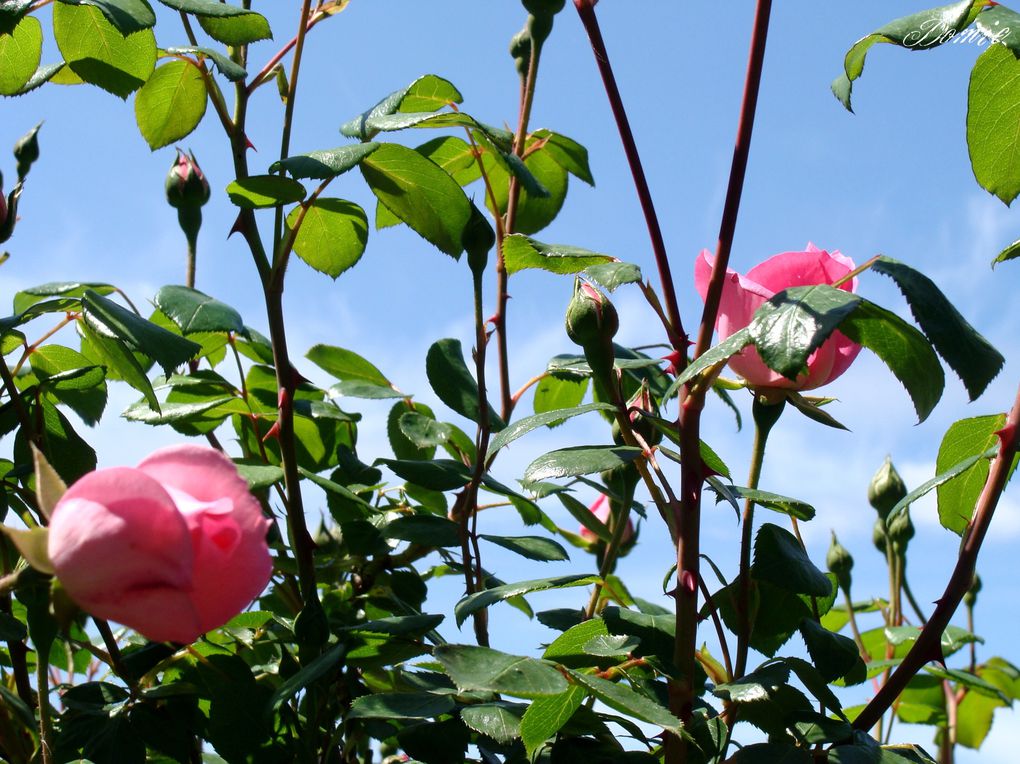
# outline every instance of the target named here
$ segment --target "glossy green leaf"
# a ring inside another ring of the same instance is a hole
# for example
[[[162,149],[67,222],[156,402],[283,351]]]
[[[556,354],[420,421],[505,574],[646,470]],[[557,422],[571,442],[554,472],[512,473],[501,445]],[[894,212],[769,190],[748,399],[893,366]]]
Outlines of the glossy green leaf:
[[[449,81],[431,74],[422,76],[406,87],[391,93],[366,112],[342,125],[340,130],[343,135],[364,141],[370,139],[376,132],[367,126],[370,121],[395,114],[399,111],[414,112],[423,112],[434,111],[450,103],[461,103],[462,98],[459,92]]]
[[[579,668],[593,666],[599,664],[584,648],[593,638],[609,636],[606,624],[601,618],[592,618],[572,626],[566,630],[548,645],[543,654],[543,658],[568,667]]]
[[[169,373],[175,367],[189,360],[201,349],[199,345],[161,328],[95,292],[86,291],[82,298],[83,319],[85,323],[99,334],[122,341],[129,347],[153,359]]]
[[[733,764],[811,764],[814,760],[809,751],[804,748],[782,743],[755,743],[741,747],[729,761]]]
[[[151,29],[144,29],[126,37],[107,20],[100,9],[95,7],[70,5],[60,2],[53,6],[53,34],[59,49],[71,70],[84,81],[98,86],[122,98],[141,87],[153,72],[157,55],[155,39]]]
[[[995,711],[1005,705],[1001,699],[993,697],[977,692],[967,692],[957,707],[955,732],[957,744],[976,750],[980,748],[991,729]]]
[[[597,518],[590,509],[567,492],[558,492],[556,496],[579,524],[590,531],[604,543],[609,543],[612,535],[607,525]]]
[[[479,534],[479,537],[513,552],[528,559],[539,561],[565,561],[570,559],[566,550],[557,542],[544,537],[530,536],[498,536],[487,534]]]
[[[202,74],[196,66],[181,60],[173,60],[156,68],[138,91],[135,98],[135,112],[136,122],[143,137],[153,150],[166,146],[187,136],[196,128],[205,114],[207,103],[207,94]]]
[[[507,273],[511,274],[527,269],[538,269],[560,274],[573,274],[578,273],[593,265],[613,263],[615,259],[610,256],[566,245],[545,244],[522,234],[514,233],[504,239],[503,254]]]
[[[43,37],[41,24],[35,16],[24,16],[10,34],[0,35],[0,95],[15,95],[29,82],[39,65],[41,58]]]
[[[535,234],[549,225],[558,214],[565,200],[569,185],[568,172],[543,150],[530,154],[523,162],[514,154],[502,151],[494,147],[491,141],[483,140],[490,147],[483,159],[493,191],[492,196],[486,195],[486,205],[493,211],[501,215],[506,213],[509,195],[509,183],[511,176],[518,178],[520,191],[513,231],[520,234]],[[476,137],[483,137],[476,131]],[[491,206],[494,198],[496,206]]]
[[[711,348],[689,364],[668,387],[663,396],[669,398],[676,394],[680,387],[704,372],[717,365],[724,363],[731,357],[753,342],[749,330],[745,328],[736,332],[719,344]]]
[[[173,56],[187,56],[188,58],[209,59],[220,73],[233,83],[243,80],[247,77],[247,71],[240,65],[221,53],[209,48],[194,46],[167,47],[166,54]]]
[[[1020,140],[1010,128],[1020,117],[1020,64],[1014,51],[1002,44],[992,44],[977,60],[971,74],[968,98],[967,125],[967,140],[972,167],[975,177],[980,185],[1008,205],[1020,194]]]
[[[177,285],[169,285],[161,288],[152,299],[154,303],[185,335],[196,332],[223,332],[244,333],[244,325],[240,314],[233,308],[195,289]]]
[[[153,410],[146,400],[139,401],[127,407],[121,415],[129,421],[136,421],[151,425],[162,425],[186,422],[199,418],[208,411],[219,407],[236,399],[230,396],[223,396],[200,401],[183,403],[163,402],[158,410]]]
[[[875,43],[891,43],[913,51],[927,50],[947,42],[972,23],[979,12],[988,4],[987,0],[964,0],[948,5],[926,10],[896,19],[856,42],[847,53],[844,60],[844,71],[832,84],[832,91],[848,110],[852,111],[851,105],[852,83],[861,76],[868,51]]]
[[[540,456],[531,463],[525,471],[523,480],[526,484],[558,478],[598,473],[625,465],[640,457],[642,452],[639,447],[619,446],[578,446],[553,451]]]
[[[589,379],[585,377],[578,378],[566,375],[549,374],[541,379],[536,386],[533,401],[533,408],[536,415],[560,409],[567,409],[581,406],[589,385]],[[546,426],[552,427],[557,426],[559,422],[554,422]]]
[[[107,390],[104,371],[83,355],[69,348],[53,344],[48,344],[36,348],[29,357],[30,364],[42,387],[49,390],[59,402],[67,405],[79,415],[87,425],[94,426],[99,420],[107,403]]]
[[[226,45],[235,46],[245,45],[262,40],[272,39],[272,32],[269,24],[265,17],[260,14],[252,12],[242,14],[216,15],[203,12],[198,18],[199,23],[204,31],[215,40]]]
[[[501,744],[509,744],[519,737],[522,717],[527,707],[522,704],[500,702],[470,705],[462,708],[460,712],[461,720],[470,728]]]
[[[455,606],[455,615],[459,627],[470,615],[493,604],[531,592],[591,585],[599,580],[598,576],[577,574],[565,576],[532,580],[496,586],[462,598]]]
[[[952,479],[945,480],[937,484],[938,513],[941,524],[946,528],[960,535],[967,529],[988,476],[990,466],[987,454],[996,452],[999,441],[996,433],[1005,423],[1005,415],[992,415],[964,419],[952,424],[944,435],[936,460],[936,474],[955,473]],[[968,462],[970,466],[960,470],[959,465]],[[1010,469],[1015,469],[1017,460]]]
[[[478,385],[465,363],[461,343],[455,339],[443,339],[436,342],[429,348],[426,358],[426,375],[431,386],[440,400],[454,411],[475,422],[479,422],[481,411],[478,394]],[[506,426],[491,405],[486,404],[488,421],[492,430],[497,433]]]
[[[845,677],[858,667],[863,677],[863,666],[856,643],[852,639],[829,631],[811,619],[804,619],[800,626],[800,631],[815,667],[826,681],[830,682],[838,678]]]
[[[219,0],[158,0],[162,4],[175,10],[200,16],[223,17],[243,16],[252,13],[240,7],[224,3]]]
[[[533,132],[531,137],[538,141],[544,141],[543,151],[568,172],[589,185],[594,186],[595,182],[591,172],[587,149],[579,143],[561,134],[544,129]]]
[[[399,416],[398,425],[401,432],[416,448],[429,448],[445,444],[450,438],[452,434],[451,425],[439,422],[432,418],[416,411],[405,411]]]
[[[595,697],[610,708],[642,721],[679,734],[682,726],[680,720],[662,706],[643,695],[638,693],[625,684],[613,682],[594,675],[571,669],[567,669],[573,681],[584,687]]]
[[[585,689],[577,685],[571,685],[567,691],[556,695],[537,698],[528,707],[521,721],[520,734],[529,756],[543,743],[554,736],[566,724],[581,705],[586,696]]]
[[[311,267],[334,278],[355,265],[364,253],[368,236],[368,222],[364,210],[355,203],[336,198],[318,198],[305,207],[300,206],[291,211],[287,218],[288,229],[292,230],[300,224],[294,242],[294,252]]]
[[[232,203],[243,209],[255,209],[268,208],[302,201],[308,193],[303,185],[293,179],[277,175],[258,175],[232,181],[226,188],[226,192]]]
[[[562,694],[568,687],[566,680],[552,665],[531,658],[516,656],[483,647],[464,645],[439,645],[434,652],[434,656],[443,666],[447,673],[462,690],[496,692],[522,698],[531,698]]]
[[[400,477],[417,485],[437,491],[447,491],[461,488],[469,482],[472,474],[471,469],[462,463],[451,459],[440,459],[428,461],[413,461],[382,459],[376,459],[374,464],[384,464]]]
[[[459,527],[456,523],[446,518],[433,515],[407,515],[398,518],[387,524],[383,530],[384,537],[406,541],[428,547],[459,547],[461,543]]]
[[[997,450],[990,449],[985,453],[970,456],[912,490],[894,506],[886,521],[890,521],[901,512],[906,510],[911,504],[937,487],[962,475],[967,473],[978,461],[994,457]]]
[[[775,525],[764,523],[756,534],[754,548],[754,560],[752,566],[752,574],[755,579],[767,582],[791,592],[819,597],[827,597],[831,595],[833,586],[829,578],[814,565],[796,538],[789,532]]]
[[[613,262],[588,266],[583,272],[585,276],[611,292],[625,284],[641,282],[643,278],[640,268],[634,264],[619,262]]]
[[[1020,239],[1011,244],[998,254],[996,258],[992,262],[993,267],[999,263],[1015,259],[1020,257]]]
[[[314,659],[288,678],[278,687],[269,701],[265,710],[265,716],[269,717],[273,714],[285,703],[302,690],[335,671],[342,665],[342,661],[347,649],[347,643],[339,643]]]
[[[727,486],[728,490],[738,497],[751,500],[758,505],[790,516],[805,521],[811,520],[815,515],[815,508],[808,503],[799,500],[764,491],[736,486]]]
[[[866,300],[862,300],[857,308],[849,318],[839,328],[849,339],[862,345],[876,354],[887,366],[908,392],[920,421],[926,419],[940,399],[944,388],[944,373],[936,355],[928,341],[921,333],[894,314]]]
[[[92,290],[104,296],[116,291],[112,285],[96,282],[51,282],[22,290],[16,293],[13,300],[14,309],[16,313],[23,313],[32,306],[53,297],[80,297],[87,291]],[[60,311],[64,309],[54,305],[54,310]]]
[[[59,2],[76,6],[91,6],[100,10],[105,18],[125,37],[139,31],[152,28],[156,22],[156,17],[149,3],[145,0],[58,0]]]
[[[292,156],[273,163],[269,169],[273,172],[283,169],[296,179],[312,179],[323,180],[339,176],[354,168],[366,157],[379,148],[380,144],[371,142],[353,144],[329,150],[314,151],[307,154]]]
[[[481,178],[481,171],[475,156],[475,151],[469,143],[463,139],[455,136],[439,136],[417,147],[417,151],[435,163],[454,178],[461,186],[465,186]]]
[[[0,4],[0,35],[7,35],[11,34],[17,25],[28,13],[32,4],[32,0],[3,0]]]
[[[322,344],[318,344],[311,347],[306,354],[306,358],[334,377],[341,380],[356,380],[384,387],[390,387],[391,383],[381,371],[370,362],[355,352],[342,348]]]
[[[389,443],[394,454],[398,459],[410,461],[425,461],[430,460],[436,455],[436,445],[420,445],[411,439],[403,430],[401,426],[401,420],[406,415],[414,414],[435,422],[434,415],[431,409],[423,404],[417,403],[405,399],[396,402],[390,410],[387,419],[387,432]]]
[[[522,436],[535,429],[564,421],[573,417],[594,411],[615,411],[615,406],[605,403],[594,403],[586,405],[544,412],[515,421],[497,434],[490,443],[486,458],[490,458],[502,448]]]
[[[471,216],[471,204],[457,182],[435,164],[413,149],[395,144],[383,144],[361,161],[360,169],[370,188],[382,204],[421,236],[448,255],[458,258],[463,249],[461,241],[462,234]]]
[[[857,307],[861,298],[847,291],[826,285],[791,287],[778,293],[759,308],[748,328],[760,356],[769,367],[792,381],[804,371],[808,358]]]
[[[83,338],[83,350],[86,342],[93,351],[98,361],[107,367],[108,374],[118,377],[143,394],[150,407],[158,412],[161,407],[145,371],[141,367],[134,354],[123,341],[91,326],[86,321],[79,325]]]
[[[879,257],[871,269],[892,278],[906,298],[916,321],[937,352],[962,379],[972,401],[980,396],[1002,368],[1005,359],[981,334],[977,332],[953,306],[932,280],[906,265],[887,257]]]

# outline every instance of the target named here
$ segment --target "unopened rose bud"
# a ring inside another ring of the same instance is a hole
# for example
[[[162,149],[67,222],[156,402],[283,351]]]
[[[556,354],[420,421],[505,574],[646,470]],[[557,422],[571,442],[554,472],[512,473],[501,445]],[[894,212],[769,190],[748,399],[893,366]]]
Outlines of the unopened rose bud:
[[[901,557],[905,554],[908,544],[915,534],[915,530],[909,514],[909,510],[905,510],[900,512],[887,523],[887,534],[892,546],[893,551]]]
[[[598,498],[590,505],[589,510],[604,524],[612,528],[611,521],[613,514],[611,503],[605,494],[600,494]],[[621,539],[620,551],[622,555],[631,548],[636,540],[634,527],[629,517]],[[597,535],[582,525],[579,530],[579,535],[588,542],[594,544],[600,541]]]
[[[873,528],[873,543],[875,547],[882,555],[886,555],[888,541],[885,522],[881,517],[877,518]]]
[[[536,15],[547,15],[551,16],[560,12],[563,8],[565,4],[565,0],[522,0],[523,7],[531,14]]]
[[[509,51],[515,62],[515,67],[521,77],[526,79],[530,65],[532,40],[529,29],[525,27],[511,38]]]
[[[12,192],[10,196],[10,201],[4,196],[3,189],[3,177],[0,173],[0,243],[7,241],[12,236],[17,216],[17,192]]]
[[[982,587],[982,583],[980,578],[975,572],[972,584],[962,599],[966,607],[973,608],[976,603],[978,595]]]
[[[611,341],[619,327],[618,315],[614,306],[602,292],[590,284],[579,279],[575,279],[574,293],[566,311],[566,331],[572,341],[585,348]]]
[[[852,578],[851,573],[854,563],[853,558],[847,549],[840,544],[833,531],[830,547],[827,554],[826,561],[827,569],[836,576],[838,585],[843,592],[849,593]]]
[[[16,160],[18,177],[19,181],[23,181],[27,175],[33,163],[38,159],[40,154],[38,142],[38,132],[41,126],[40,123],[18,140],[14,147],[14,156]]]
[[[899,501],[907,495],[907,489],[901,477],[894,467],[890,458],[886,457],[884,463],[874,475],[868,488],[868,500],[883,519],[887,518],[890,512]]]
[[[186,154],[178,148],[177,157],[168,174],[165,183],[166,194],[168,203],[173,207],[179,209],[183,207],[201,207],[210,199],[210,187],[193,154]]]

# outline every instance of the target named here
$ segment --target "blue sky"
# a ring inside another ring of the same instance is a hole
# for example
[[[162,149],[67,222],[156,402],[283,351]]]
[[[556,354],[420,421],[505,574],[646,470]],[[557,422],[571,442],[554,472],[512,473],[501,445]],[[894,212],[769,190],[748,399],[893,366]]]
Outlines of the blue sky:
[[[1009,308],[1017,265],[990,270],[988,263],[1020,230],[1016,215],[975,185],[964,140],[967,80],[979,46],[955,43],[925,54],[876,45],[854,92],[855,116],[845,112],[828,90],[851,43],[895,16],[926,7],[924,3],[813,3],[785,0],[774,11],[753,146],[731,264],[742,272],[770,255],[813,243],[861,261],[881,252],[924,270],[1007,357],[1006,367],[980,401],[968,405],[961,385],[948,373],[946,397],[927,422],[915,426],[908,397],[881,363],[867,352],[826,392],[841,399],[832,410],[853,432],[834,432],[788,412],[775,430],[761,486],[813,502],[820,516],[803,529],[813,557],[822,561],[832,527],[856,557],[856,595],[881,595],[884,575],[870,541],[873,514],[864,497],[870,476],[889,453],[912,488],[930,476],[943,431],[958,418],[1006,410],[1020,375],[1020,343]],[[132,104],[94,89],[48,86],[26,97],[0,102],[0,146],[6,146],[43,118],[42,151],[23,198],[20,223],[0,280],[0,302],[31,284],[64,279],[112,281],[138,301],[183,278],[183,239],[161,189],[174,149],[151,152],[133,125]],[[715,244],[745,67],[752,5],[605,0],[597,8],[659,210],[686,323],[692,325],[702,309],[692,282],[694,256]],[[354,0],[345,12],[316,28],[310,37],[298,97],[292,153],[343,145],[338,125],[424,73],[451,78],[464,95],[463,109],[489,124],[516,123],[517,77],[506,49],[525,17],[518,2]],[[472,338],[468,270],[403,228],[372,232],[364,260],[334,283],[296,261],[289,274],[285,301],[294,355],[319,342],[345,346],[370,358],[401,388],[434,405],[423,371],[425,350],[440,337]],[[561,131],[589,147],[596,188],[572,180],[564,212],[536,238],[607,252],[655,274],[644,226],[587,42],[569,2],[545,51],[532,125]],[[195,151],[214,188],[199,246],[198,287],[238,308],[250,324],[265,331],[256,276],[240,239],[225,239],[234,215],[222,189],[233,179],[221,130],[211,110],[198,130],[180,145]],[[524,272],[511,281],[512,377],[520,385],[556,353],[573,351],[561,328],[571,281],[540,272]],[[1010,657],[1020,623],[1013,586],[1020,533],[1020,500],[1014,487],[1007,491],[980,566],[984,582],[976,629],[987,639],[981,655]],[[918,532],[910,565],[913,587],[923,603],[939,597],[958,539],[939,527],[931,504],[913,508]],[[134,462],[175,435],[119,420],[114,415],[138,396],[121,389],[101,427],[90,434],[104,465]],[[619,569],[636,592],[653,599],[672,556],[665,530],[651,521],[642,530],[643,553],[626,558]],[[500,459],[499,476],[510,480],[543,451],[577,441],[600,442],[607,435],[596,419],[522,439]],[[276,159],[281,108],[272,85],[260,91],[250,118],[253,172],[263,170]],[[745,474],[750,432],[735,432],[731,415],[719,405],[706,414],[705,436],[739,475]],[[636,290],[623,288],[614,298],[622,317],[621,340],[637,345],[663,341]],[[737,531],[731,511],[718,507],[706,512],[706,551],[732,572]],[[1020,741],[1015,715],[999,714],[981,761],[1006,763]],[[378,408],[350,399],[343,406],[378,416],[361,431],[361,457],[389,456]],[[859,291],[870,299],[905,315],[905,307],[890,281],[866,274]],[[522,566],[493,552],[493,567],[507,581],[567,571],[567,566]],[[330,192],[361,203],[373,218],[374,201],[356,172],[335,181]],[[280,42],[291,37],[296,3],[262,3]],[[517,636],[537,644],[553,634],[510,610],[497,614]],[[487,532],[520,532],[513,517],[493,516],[482,521]],[[160,45],[183,44],[183,35],[168,14]],[[535,599],[538,608],[575,603],[570,592]],[[270,58],[275,42],[253,47],[252,63]],[[904,731],[904,737],[928,744],[927,732]],[[422,143],[432,136],[415,131],[406,141]],[[571,571],[586,563],[577,552]]]

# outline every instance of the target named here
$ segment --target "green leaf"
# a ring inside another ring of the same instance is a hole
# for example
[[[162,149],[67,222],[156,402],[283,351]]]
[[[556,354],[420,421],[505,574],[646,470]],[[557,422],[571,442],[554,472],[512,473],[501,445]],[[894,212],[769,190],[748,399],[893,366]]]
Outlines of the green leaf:
[[[468,185],[481,177],[481,172],[475,157],[474,150],[466,141],[461,138],[453,136],[439,136],[417,147],[417,151],[435,163],[453,177],[456,182],[462,186]]]
[[[572,679],[578,684],[584,687],[595,697],[607,706],[636,719],[659,727],[680,734],[682,727],[680,720],[662,706],[623,684],[613,682],[600,677],[572,669],[567,669]]]
[[[152,28],[156,22],[156,17],[152,9],[146,0],[59,0],[59,2],[75,6],[91,6],[99,9],[107,20],[125,37],[139,31]]]
[[[897,503],[890,512],[886,521],[890,521],[907,508],[915,501],[928,493],[933,489],[964,474],[974,466],[979,460],[993,458],[998,449],[991,449],[985,453],[970,456],[909,492],[906,496]]]
[[[404,411],[400,415],[397,423],[400,431],[416,448],[426,449],[445,444],[450,438],[452,434],[452,426],[445,423],[438,422],[433,418],[415,411]]]
[[[319,198],[305,206],[300,206],[291,211],[287,218],[288,231],[299,225],[294,241],[294,252],[311,267],[336,279],[342,273],[355,265],[364,253],[368,236],[368,222],[364,210],[355,203],[336,198]]]
[[[729,761],[733,764],[811,764],[814,760],[809,752],[805,748],[781,743],[757,743],[741,747]]]
[[[615,406],[607,403],[594,403],[586,405],[544,412],[515,421],[497,434],[491,441],[486,456],[487,460],[506,445],[529,432],[540,427],[559,423],[576,416],[595,411],[615,411]]]
[[[390,94],[369,110],[341,126],[340,130],[343,135],[364,141],[370,139],[375,132],[368,125],[370,121],[402,111],[409,112],[419,112],[434,111],[451,103],[462,103],[462,97],[458,90],[448,81],[435,75],[428,74],[418,78],[407,87]]]
[[[0,0],[0,35],[10,35],[16,26],[28,13],[32,4],[32,0]]]
[[[956,708],[956,742],[960,745],[976,750],[980,748],[990,731],[995,711],[1005,705],[1000,699],[977,692],[967,692]]]
[[[856,643],[852,639],[829,631],[811,619],[803,619],[800,626],[800,631],[815,667],[827,683],[839,678],[845,677],[858,667],[863,674],[864,669]]]
[[[988,476],[990,467],[987,455],[997,451],[998,437],[995,433],[1005,425],[1005,416],[1000,414],[970,418],[958,421],[951,425],[944,435],[936,460],[936,474],[955,473],[951,479],[941,481],[937,485],[938,512],[941,524],[946,528],[962,536],[969,524]],[[969,466],[959,470],[960,465],[968,462]],[[1015,469],[1018,460],[1014,460],[1011,471]]]
[[[447,673],[460,689],[470,691],[489,691],[525,698],[556,695],[567,691],[568,685],[562,674],[549,664],[531,658],[516,656],[483,647],[447,644],[435,647],[434,656],[443,666]]]
[[[598,582],[598,576],[578,574],[565,576],[532,580],[497,586],[462,598],[456,605],[454,610],[458,626],[462,624],[470,615],[495,603],[535,591],[585,586]]]
[[[613,262],[589,266],[582,272],[590,279],[611,292],[622,285],[630,283],[640,283],[643,278],[640,268],[636,265],[622,262]]]
[[[39,379],[41,387],[51,393],[57,400],[73,409],[87,425],[94,426],[101,417],[107,403],[107,390],[104,371],[78,352],[62,346],[49,344],[36,348],[29,357],[32,370]]]
[[[152,425],[161,425],[188,422],[195,419],[201,419],[201,415],[227,403],[237,400],[231,396],[222,396],[201,401],[183,403],[163,402],[157,411],[151,408],[147,400],[139,401],[131,405],[122,412],[122,416],[129,421],[137,421]]]
[[[233,308],[195,289],[177,285],[169,285],[161,288],[153,298],[154,305],[170,319],[185,335],[196,332],[231,332],[239,334],[244,333],[244,325],[240,314]]]
[[[339,176],[359,165],[363,159],[379,148],[380,144],[371,142],[343,146],[335,149],[310,152],[303,155],[296,155],[273,163],[270,168],[273,173],[281,169],[285,170],[296,179],[313,179],[324,180]]]
[[[41,24],[35,16],[24,16],[17,24],[11,33],[0,35],[0,95],[8,96],[16,94],[29,82],[39,65],[41,58],[43,37]]]
[[[569,720],[581,705],[586,695],[584,688],[573,684],[566,692],[556,695],[537,698],[529,705],[522,718],[520,728],[520,734],[529,758],[540,745],[555,735]]]
[[[16,529],[0,525],[0,530],[14,546],[29,565],[40,572],[52,575],[55,572],[48,553],[48,529],[44,527],[36,527],[29,529]]]
[[[504,745],[509,744],[519,737],[522,717],[527,707],[523,705],[503,702],[470,705],[463,707],[460,712],[461,720],[470,728]]]
[[[1010,128],[1020,117],[1020,64],[1014,51],[1002,44],[992,44],[977,60],[971,74],[968,96],[967,127],[967,141],[973,172],[978,183],[1008,206],[1020,193],[1020,140]]]
[[[175,10],[197,15],[218,18],[223,18],[247,15],[251,12],[240,7],[226,4],[218,0],[158,0],[162,4]]]
[[[1005,359],[989,342],[968,323],[933,282],[921,273],[900,262],[883,256],[876,261],[871,269],[893,279],[907,300],[916,321],[937,352],[963,381],[972,401],[979,397],[1002,368]]]
[[[40,66],[27,82],[15,95],[23,95],[40,87],[55,78],[57,74],[65,70],[67,65],[63,62],[50,64]]]
[[[423,692],[381,693],[356,698],[350,709],[349,718],[404,719],[412,719],[433,718],[452,711],[456,704],[450,696]]]
[[[752,565],[752,576],[759,581],[766,581],[791,592],[819,597],[827,597],[831,595],[833,586],[829,578],[814,565],[796,538],[789,532],[777,526],[766,523],[761,527],[756,535],[754,547],[754,561]]]
[[[486,204],[494,214],[505,215],[508,205],[509,184],[511,175],[519,180],[520,191],[514,228],[517,233],[530,235],[538,232],[550,224],[558,214],[565,200],[569,183],[567,171],[542,149],[532,153],[522,162],[516,155],[496,147],[490,134],[475,131],[474,136],[487,149],[482,159],[494,193],[486,196]]]
[[[174,60],[157,67],[138,91],[135,98],[135,110],[136,122],[143,137],[153,150],[166,146],[187,136],[196,128],[205,114],[207,103],[207,93],[202,75],[198,67],[181,60]]]
[[[1004,262],[1020,257],[1020,240],[1017,240],[1004,249],[992,262],[993,267],[1000,262]]]
[[[451,459],[441,459],[426,461],[392,460],[380,458],[375,460],[374,465],[382,464],[388,467],[401,478],[420,486],[438,491],[444,491],[455,490],[464,486],[471,480],[472,470],[462,463]]]
[[[794,381],[805,369],[807,359],[856,308],[862,299],[849,292],[825,284],[813,286],[793,287],[776,294],[759,308],[748,328],[760,356],[768,367]]]
[[[123,98],[141,87],[153,72],[157,55],[155,39],[151,29],[139,31],[126,37],[107,20],[100,9],[87,6],[75,6],[60,2],[53,6],[53,30],[55,41],[69,68],[82,80]]]
[[[573,274],[578,273],[592,266],[616,262],[614,257],[579,248],[565,245],[545,244],[522,234],[517,233],[506,236],[503,246],[503,253],[505,265],[508,275],[527,269],[538,269],[559,274]]]
[[[454,411],[477,423],[480,419],[481,412],[478,395],[478,385],[465,364],[461,343],[455,339],[443,339],[436,342],[429,348],[426,359],[426,374],[431,386],[440,400]],[[486,403],[488,420],[493,431],[498,432],[506,426],[492,407]]]
[[[587,377],[578,378],[565,375],[549,374],[542,378],[536,386],[533,401],[534,414],[539,414],[560,409],[570,409],[580,406],[588,389],[589,381]],[[559,422],[553,422],[546,426],[552,427],[557,426]]]
[[[589,185],[594,186],[595,182],[590,169],[587,149],[579,143],[563,135],[544,129],[532,132],[532,137],[538,141],[545,141],[543,149],[555,162],[576,177]]]
[[[339,643],[310,662],[288,678],[278,687],[266,706],[264,713],[265,717],[271,718],[281,706],[302,690],[341,667],[343,658],[347,648],[346,643]]]
[[[573,668],[582,668],[599,664],[584,648],[593,638],[609,636],[606,624],[601,618],[593,618],[572,626],[550,643],[543,654],[542,658]]]
[[[392,387],[391,383],[381,371],[370,362],[355,352],[338,347],[322,344],[315,344],[306,354],[306,358],[337,379],[348,381],[361,381],[383,387]]]
[[[82,322],[79,326],[83,337],[83,347],[86,342],[94,351],[100,362],[107,367],[108,372],[115,375],[143,394],[150,407],[159,412],[160,404],[145,372],[132,352],[123,341],[95,329],[86,322]]]
[[[557,542],[547,538],[532,536],[524,536],[514,537],[479,534],[479,537],[529,559],[539,561],[565,561],[570,559],[566,550]]]
[[[711,348],[689,364],[682,373],[678,375],[665,391],[663,397],[667,399],[672,397],[683,385],[714,366],[725,363],[732,356],[740,352],[745,347],[753,342],[749,330],[745,328],[736,332],[724,341]]]
[[[167,47],[166,54],[173,56],[186,56],[190,58],[209,59],[219,71],[223,75],[232,82],[243,81],[247,76],[247,71],[241,66],[223,54],[209,48],[195,46]]]
[[[201,346],[159,327],[93,291],[86,291],[82,298],[83,320],[87,326],[105,337],[122,341],[130,348],[155,360],[169,375],[173,368],[189,360],[200,351]]]
[[[108,295],[116,290],[112,285],[95,282],[50,282],[17,292],[14,297],[13,306],[16,313],[23,313],[31,307],[51,297],[65,297],[70,298],[82,296],[85,292],[91,290],[103,295]],[[65,309],[55,304],[53,310],[60,311]]]
[[[264,490],[277,483],[281,483],[284,479],[284,470],[280,467],[259,462],[250,462],[246,460],[234,459],[235,465],[241,477],[245,479],[252,491]]]
[[[218,15],[210,13],[203,13],[197,16],[199,23],[204,31],[215,40],[228,46],[240,46],[267,39],[272,39],[272,32],[269,24],[265,17],[257,13],[250,12],[242,14]]]
[[[936,355],[928,341],[921,333],[894,314],[862,298],[856,310],[840,327],[844,335],[875,353],[887,366],[908,392],[920,421],[924,421],[941,398],[944,387],[944,373]]]
[[[930,49],[946,42],[970,25],[979,12],[988,4],[986,0],[963,0],[952,4],[923,11],[896,19],[856,42],[847,53],[844,60],[844,71],[832,84],[832,91],[848,110],[852,111],[851,105],[852,83],[862,74],[867,53],[875,43],[891,43],[913,51]]]
[[[383,144],[361,161],[360,169],[371,190],[385,207],[420,235],[448,255],[458,258],[463,250],[461,240],[462,234],[471,216],[471,204],[457,182],[434,163],[413,149],[395,144]]]
[[[446,518],[433,515],[406,515],[395,519],[386,525],[383,529],[383,535],[387,538],[393,538],[428,547],[459,547],[461,543],[460,533],[458,524]]]
[[[523,482],[532,483],[557,478],[598,473],[625,465],[640,457],[642,452],[639,447],[619,446],[578,446],[553,451],[540,456],[531,463],[525,471]]]
[[[302,201],[308,195],[305,186],[293,179],[277,175],[258,175],[232,181],[226,188],[226,192],[232,203],[243,209],[256,209],[269,208]]]
[[[815,517],[815,509],[811,505],[799,500],[764,491],[736,486],[727,486],[728,490],[740,498],[749,499],[758,505],[807,522]]]
[[[417,403],[405,399],[396,402],[390,410],[387,419],[387,435],[392,451],[398,459],[410,461],[424,461],[431,460],[434,456],[437,448],[433,445],[419,445],[403,432],[400,422],[405,415],[416,414],[434,422],[434,415],[431,409],[423,404]]]

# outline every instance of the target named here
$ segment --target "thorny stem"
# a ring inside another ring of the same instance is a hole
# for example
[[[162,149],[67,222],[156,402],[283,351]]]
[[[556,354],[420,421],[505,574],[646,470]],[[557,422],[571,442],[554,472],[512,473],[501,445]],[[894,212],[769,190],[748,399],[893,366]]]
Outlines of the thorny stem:
[[[999,432],[1000,446],[998,454],[992,462],[986,482],[978,501],[975,513],[966,531],[957,563],[943,594],[914,644],[890,678],[854,721],[853,726],[857,729],[866,731],[872,728],[903,691],[910,680],[929,660],[942,660],[941,637],[952,616],[972,584],[976,561],[999,499],[1005,486],[1011,465],[1020,445],[1020,388],[1004,427]]]
[[[575,1],[579,16],[589,38],[594,55],[617,126],[648,230],[661,285],[666,302],[666,310],[672,330],[671,339],[675,349],[685,354],[687,350],[682,322],[665,244],[636,143],[615,77],[594,8],[594,3]],[[683,355],[679,363],[684,366],[687,360]]]

